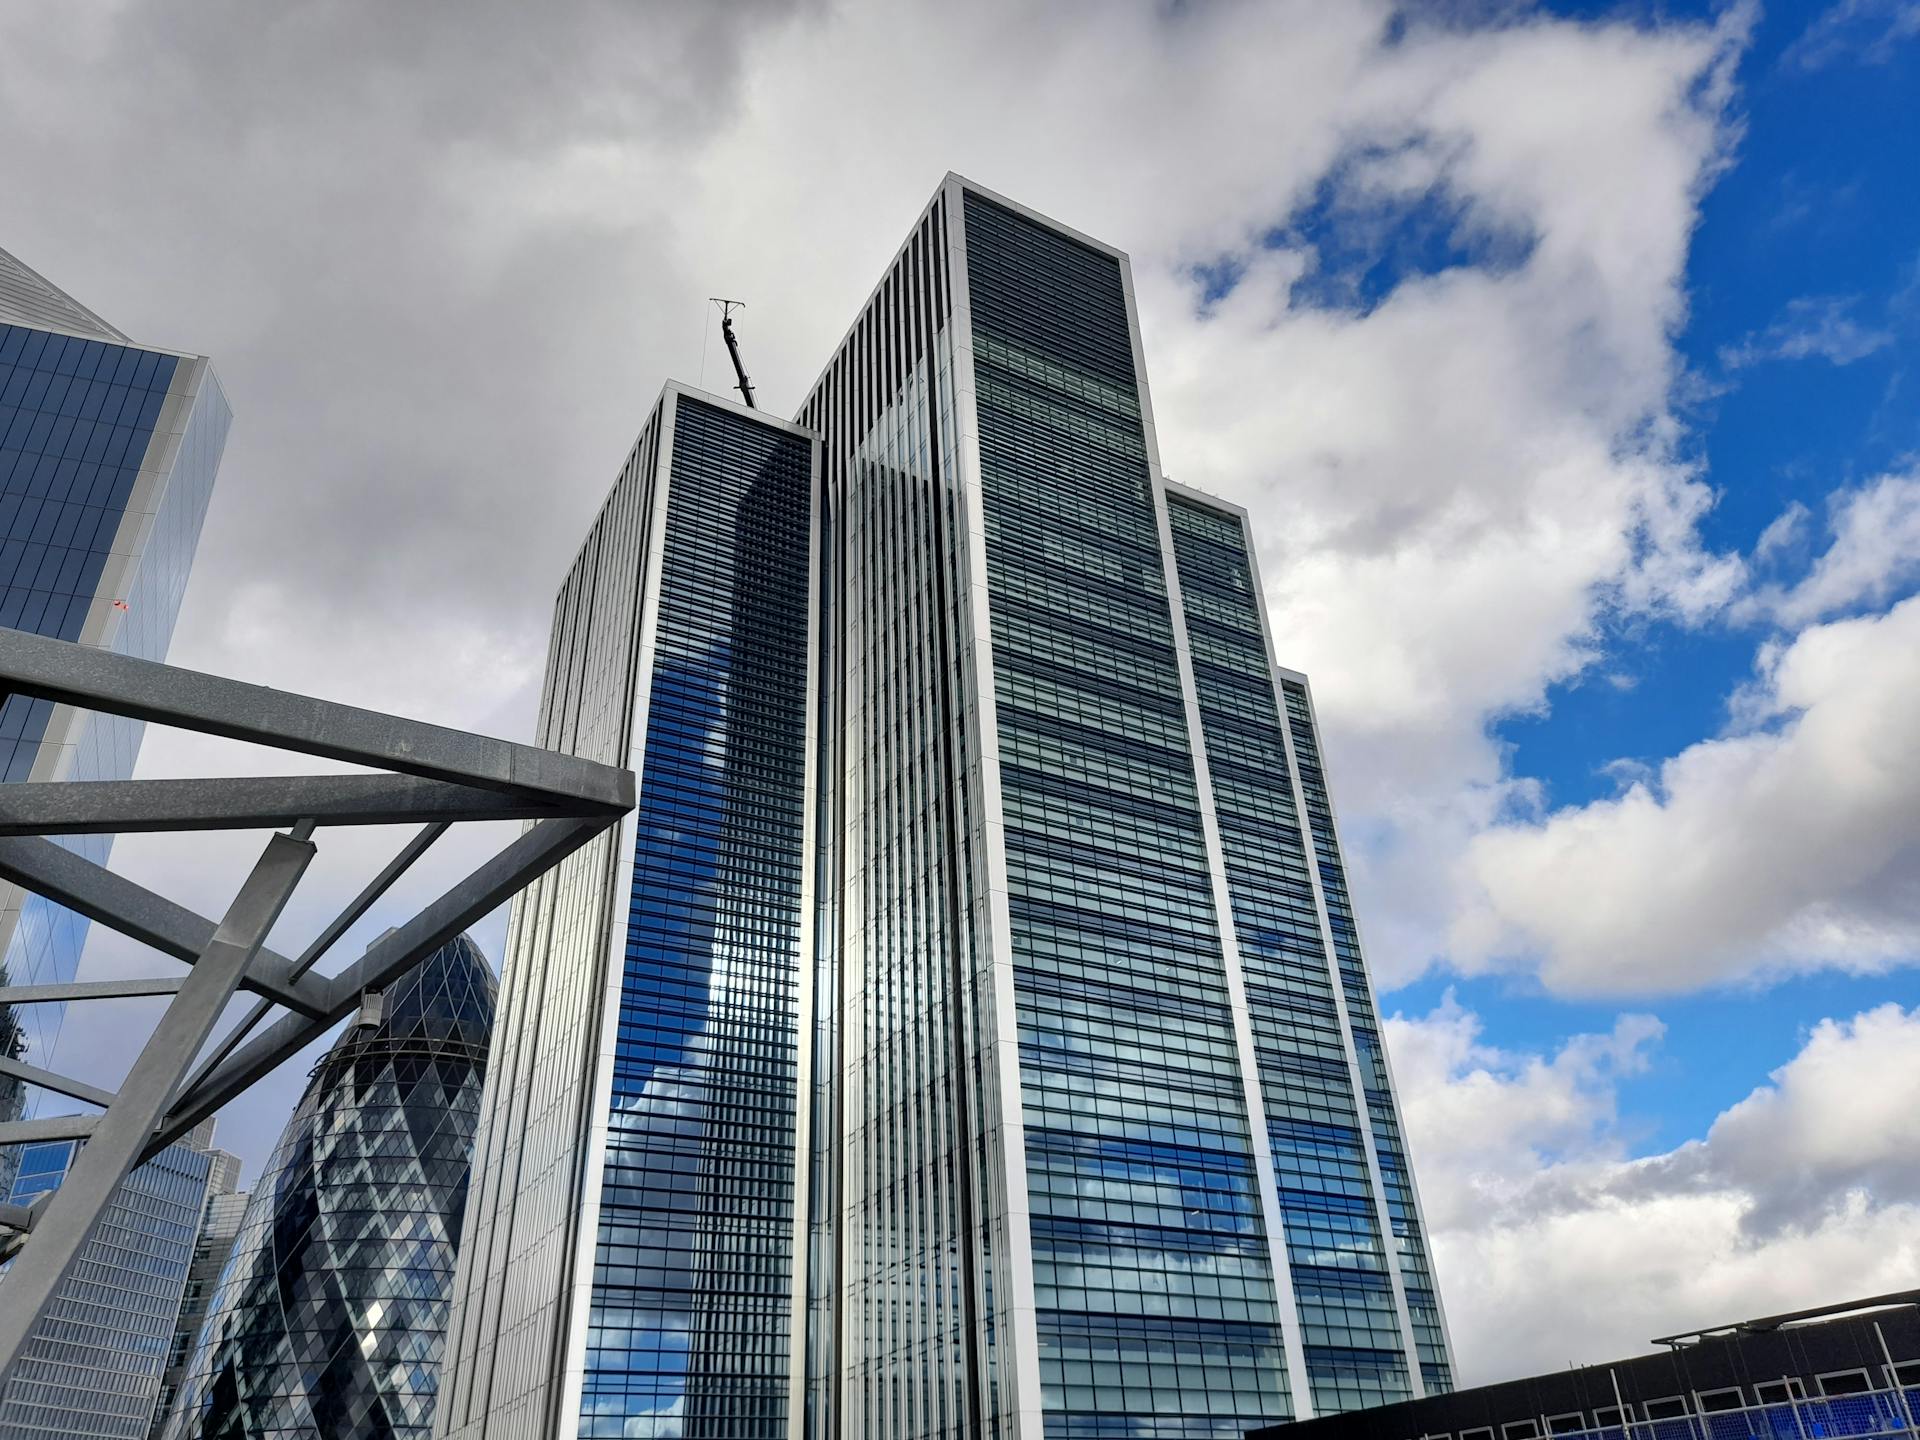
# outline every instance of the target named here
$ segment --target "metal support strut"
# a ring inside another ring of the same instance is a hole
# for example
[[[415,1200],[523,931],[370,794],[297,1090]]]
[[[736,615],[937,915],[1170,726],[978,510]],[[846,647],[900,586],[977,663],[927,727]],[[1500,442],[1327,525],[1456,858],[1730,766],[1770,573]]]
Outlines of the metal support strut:
[[[343,761],[385,773],[228,779],[0,784],[0,876],[191,966],[185,977],[0,986],[0,1007],[138,995],[167,999],[166,1009],[117,1089],[0,1056],[0,1073],[99,1110],[97,1114],[57,1115],[0,1123],[0,1146],[59,1138],[83,1142],[59,1188],[28,1206],[0,1205],[0,1259],[12,1258],[0,1314],[0,1384],[4,1382],[129,1172],[329,1031],[361,1003],[617,822],[634,805],[634,776],[615,767],[0,628],[0,694],[11,693]],[[44,835],[278,827],[218,925],[45,839]],[[314,855],[318,825],[420,826],[396,857],[292,960],[264,944]],[[451,824],[471,820],[527,821],[517,837],[451,889],[372,943],[358,961],[329,977],[310,971]],[[230,1031],[208,1046],[222,1015],[242,988],[258,997]]]

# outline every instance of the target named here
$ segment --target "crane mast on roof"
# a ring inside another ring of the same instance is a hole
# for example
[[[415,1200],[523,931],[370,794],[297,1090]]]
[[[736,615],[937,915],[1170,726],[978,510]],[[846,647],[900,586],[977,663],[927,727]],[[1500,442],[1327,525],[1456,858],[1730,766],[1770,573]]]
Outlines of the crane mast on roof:
[[[710,297],[711,302],[722,306],[722,334],[738,379],[737,388],[748,408],[757,408],[751,384],[743,363],[736,334],[731,319],[731,312],[737,308],[744,308],[744,302],[718,297]]]

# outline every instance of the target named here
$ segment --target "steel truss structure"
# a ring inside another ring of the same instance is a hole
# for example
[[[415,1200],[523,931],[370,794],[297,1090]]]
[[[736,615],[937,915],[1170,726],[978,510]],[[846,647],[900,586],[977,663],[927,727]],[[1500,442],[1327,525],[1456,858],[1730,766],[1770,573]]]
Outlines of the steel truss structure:
[[[142,995],[171,999],[117,1090],[0,1056],[0,1073],[99,1108],[100,1113],[0,1123],[0,1145],[59,1139],[84,1140],[62,1186],[30,1207],[0,1206],[0,1247],[16,1251],[0,1311],[1,1382],[127,1174],[353,1013],[366,992],[378,991],[632,810],[636,790],[631,772],[562,754],[216,677],[26,633],[0,629],[0,691],[345,762],[379,772],[277,777],[0,784],[0,876],[189,965],[183,977],[0,986],[0,1006]],[[216,923],[44,839],[59,835],[275,828],[239,893]],[[278,954],[264,943],[315,853],[319,827],[410,824],[422,827],[297,958]],[[328,951],[452,824],[476,819],[531,822],[501,851],[331,977],[311,973]],[[238,1025],[207,1047],[217,1022],[238,989],[257,997]]]

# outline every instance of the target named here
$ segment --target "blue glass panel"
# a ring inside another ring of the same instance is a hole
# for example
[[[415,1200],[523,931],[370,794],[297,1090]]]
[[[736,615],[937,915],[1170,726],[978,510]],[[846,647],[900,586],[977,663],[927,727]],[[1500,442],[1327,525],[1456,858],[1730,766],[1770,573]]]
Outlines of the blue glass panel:
[[[805,440],[684,397],[677,404],[620,1017],[605,1157],[580,1435],[784,1436],[791,1295],[798,962],[805,759],[811,449]]]

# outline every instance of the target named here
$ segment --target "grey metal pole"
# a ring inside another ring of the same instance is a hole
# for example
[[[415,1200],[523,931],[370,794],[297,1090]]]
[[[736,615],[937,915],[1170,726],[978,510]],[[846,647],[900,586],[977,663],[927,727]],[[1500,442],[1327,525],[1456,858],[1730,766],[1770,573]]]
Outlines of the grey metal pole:
[[[1617,1374],[1613,1368],[1609,1367],[1608,1374],[1616,1402],[1616,1408],[1621,1420],[1621,1427],[1625,1440],[1633,1440],[1633,1418],[1626,1406],[1618,1383]]]
[[[1876,1320],[1872,1323],[1885,1361],[1888,1382],[1893,1389],[1906,1419],[1909,1432],[1915,1430],[1915,1415],[1905,1389],[1900,1383],[1891,1354],[1880,1323]]]
[[[0,1380],[5,1378],[140,1153],[163,1118],[180,1083],[315,853],[304,822],[293,835],[274,834],[196,963],[75,1160],[59,1190],[58,1199],[39,1220],[7,1276],[5,1306],[0,1308]]]

